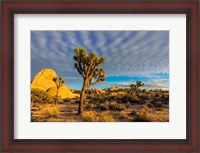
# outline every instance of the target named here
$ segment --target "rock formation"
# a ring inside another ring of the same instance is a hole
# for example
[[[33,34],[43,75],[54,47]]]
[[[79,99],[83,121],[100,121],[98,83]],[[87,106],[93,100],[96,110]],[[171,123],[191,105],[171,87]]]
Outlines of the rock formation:
[[[45,91],[50,88],[57,85],[54,84],[56,83],[51,80],[55,77],[57,77],[57,75],[54,70],[50,69],[44,69],[42,70],[36,74],[36,75],[33,80],[31,84],[31,88],[34,89],[39,89],[43,91]]]
[[[116,87],[112,87],[108,89],[112,92],[116,92],[120,90],[121,90],[121,88],[117,86]]]
[[[105,94],[107,92],[105,90],[101,90],[96,88],[90,88],[92,89],[87,89],[86,92],[88,94]]]
[[[75,94],[74,94],[64,85],[63,85],[59,88],[58,93],[58,97],[62,98],[61,99],[69,98],[73,98],[77,95]],[[56,94],[57,88],[55,86],[50,88],[47,90],[47,93],[50,93],[48,94],[52,96],[56,96]]]
[[[56,86],[55,82],[53,80],[54,77],[58,77],[56,73],[53,69],[44,69],[42,70],[36,74],[36,75],[33,80],[31,84],[31,88],[33,89],[37,89],[48,92],[51,96],[55,96],[56,94],[57,89]],[[62,99],[69,98],[73,98],[77,96],[77,95],[72,93],[65,85],[62,85],[59,90],[58,92],[58,96],[62,97],[60,98]]]

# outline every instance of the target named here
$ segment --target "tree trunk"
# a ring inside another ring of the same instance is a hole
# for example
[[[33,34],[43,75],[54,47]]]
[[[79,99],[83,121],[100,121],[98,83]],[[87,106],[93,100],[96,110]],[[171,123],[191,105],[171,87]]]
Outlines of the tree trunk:
[[[58,98],[58,92],[59,88],[57,87],[56,97],[55,102],[55,106],[57,104]]]
[[[83,106],[85,99],[85,94],[86,86],[86,82],[84,79],[83,87],[82,87],[80,95],[80,99],[78,111],[78,115],[82,114],[83,112]]]

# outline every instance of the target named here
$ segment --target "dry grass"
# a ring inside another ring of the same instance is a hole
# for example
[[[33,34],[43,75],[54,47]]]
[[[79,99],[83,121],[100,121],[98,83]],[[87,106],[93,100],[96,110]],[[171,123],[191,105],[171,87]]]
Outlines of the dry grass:
[[[78,112],[79,98],[68,99],[64,99],[63,103],[59,103],[56,105],[53,103],[42,102],[36,101],[32,101],[31,106],[31,121],[34,122],[133,122],[169,122],[169,101],[168,97],[169,97],[168,91],[154,91],[148,90],[150,91],[141,91],[137,96],[128,94],[112,96],[111,94],[105,95],[89,94],[86,99],[86,103],[84,103],[84,111],[82,115],[77,115]],[[127,90],[123,89],[124,93]]]
[[[84,112],[82,115],[83,121],[88,122],[116,122],[116,121],[113,117],[108,111],[106,112],[98,113],[94,111],[86,111],[88,112]]]
[[[42,112],[42,114],[48,117],[48,118],[53,117],[57,117],[59,113],[59,109],[55,106],[51,106],[53,107],[48,107],[43,109]]]
[[[139,122],[151,122],[154,121],[150,118],[152,118],[152,114],[150,114],[154,111],[151,109],[147,107],[149,106],[143,105],[136,111],[138,112],[135,112],[135,116],[136,116],[134,120],[134,121]]]

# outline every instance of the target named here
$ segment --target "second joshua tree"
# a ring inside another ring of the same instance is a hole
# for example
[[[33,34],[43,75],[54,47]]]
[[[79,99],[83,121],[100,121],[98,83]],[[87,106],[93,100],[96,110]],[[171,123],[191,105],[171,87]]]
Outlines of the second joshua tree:
[[[59,89],[64,83],[65,82],[63,77],[61,75],[59,78],[59,81],[57,77],[54,77],[53,80],[56,84],[57,92],[56,90],[55,102],[55,106],[57,104],[58,100],[58,93]]]
[[[87,52],[84,48],[75,48],[74,50],[75,54],[74,59],[76,62],[74,65],[78,72],[82,75],[83,79],[83,86],[81,90],[80,97],[79,107],[78,110],[78,114],[82,114],[83,110],[83,104],[85,100],[85,93],[86,89],[100,82],[103,82],[105,79],[105,75],[106,73],[104,69],[102,68],[98,68],[98,66],[104,63],[104,58],[100,57],[99,57],[93,52],[92,51],[89,55]]]

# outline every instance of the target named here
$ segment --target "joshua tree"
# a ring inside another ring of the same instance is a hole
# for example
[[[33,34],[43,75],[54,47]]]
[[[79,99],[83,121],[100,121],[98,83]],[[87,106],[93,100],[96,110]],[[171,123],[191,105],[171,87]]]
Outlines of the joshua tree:
[[[131,84],[130,86],[130,90],[127,92],[132,93],[134,93],[134,91],[137,95],[138,91],[140,91],[139,87],[144,86],[144,83],[140,82],[142,81],[137,81],[136,84]]]
[[[137,80],[136,85],[139,90],[139,87],[144,86],[144,83],[142,81],[138,81]]]
[[[63,77],[61,75],[59,78],[59,81],[57,77],[54,77],[53,80],[56,84],[57,92],[56,90],[55,102],[55,106],[57,104],[58,100],[58,93],[59,89],[64,83],[65,82]]]
[[[82,76],[83,80],[83,85],[80,94],[80,99],[78,111],[78,114],[82,114],[83,110],[83,104],[85,100],[85,93],[86,89],[96,84],[104,81],[106,72],[105,71],[103,68],[98,68],[98,66],[104,63],[104,58],[100,57],[99,57],[94,53],[96,52],[91,52],[89,55],[87,52],[84,48],[75,48],[74,50],[75,54],[74,59],[76,62],[74,65],[77,70]]]

